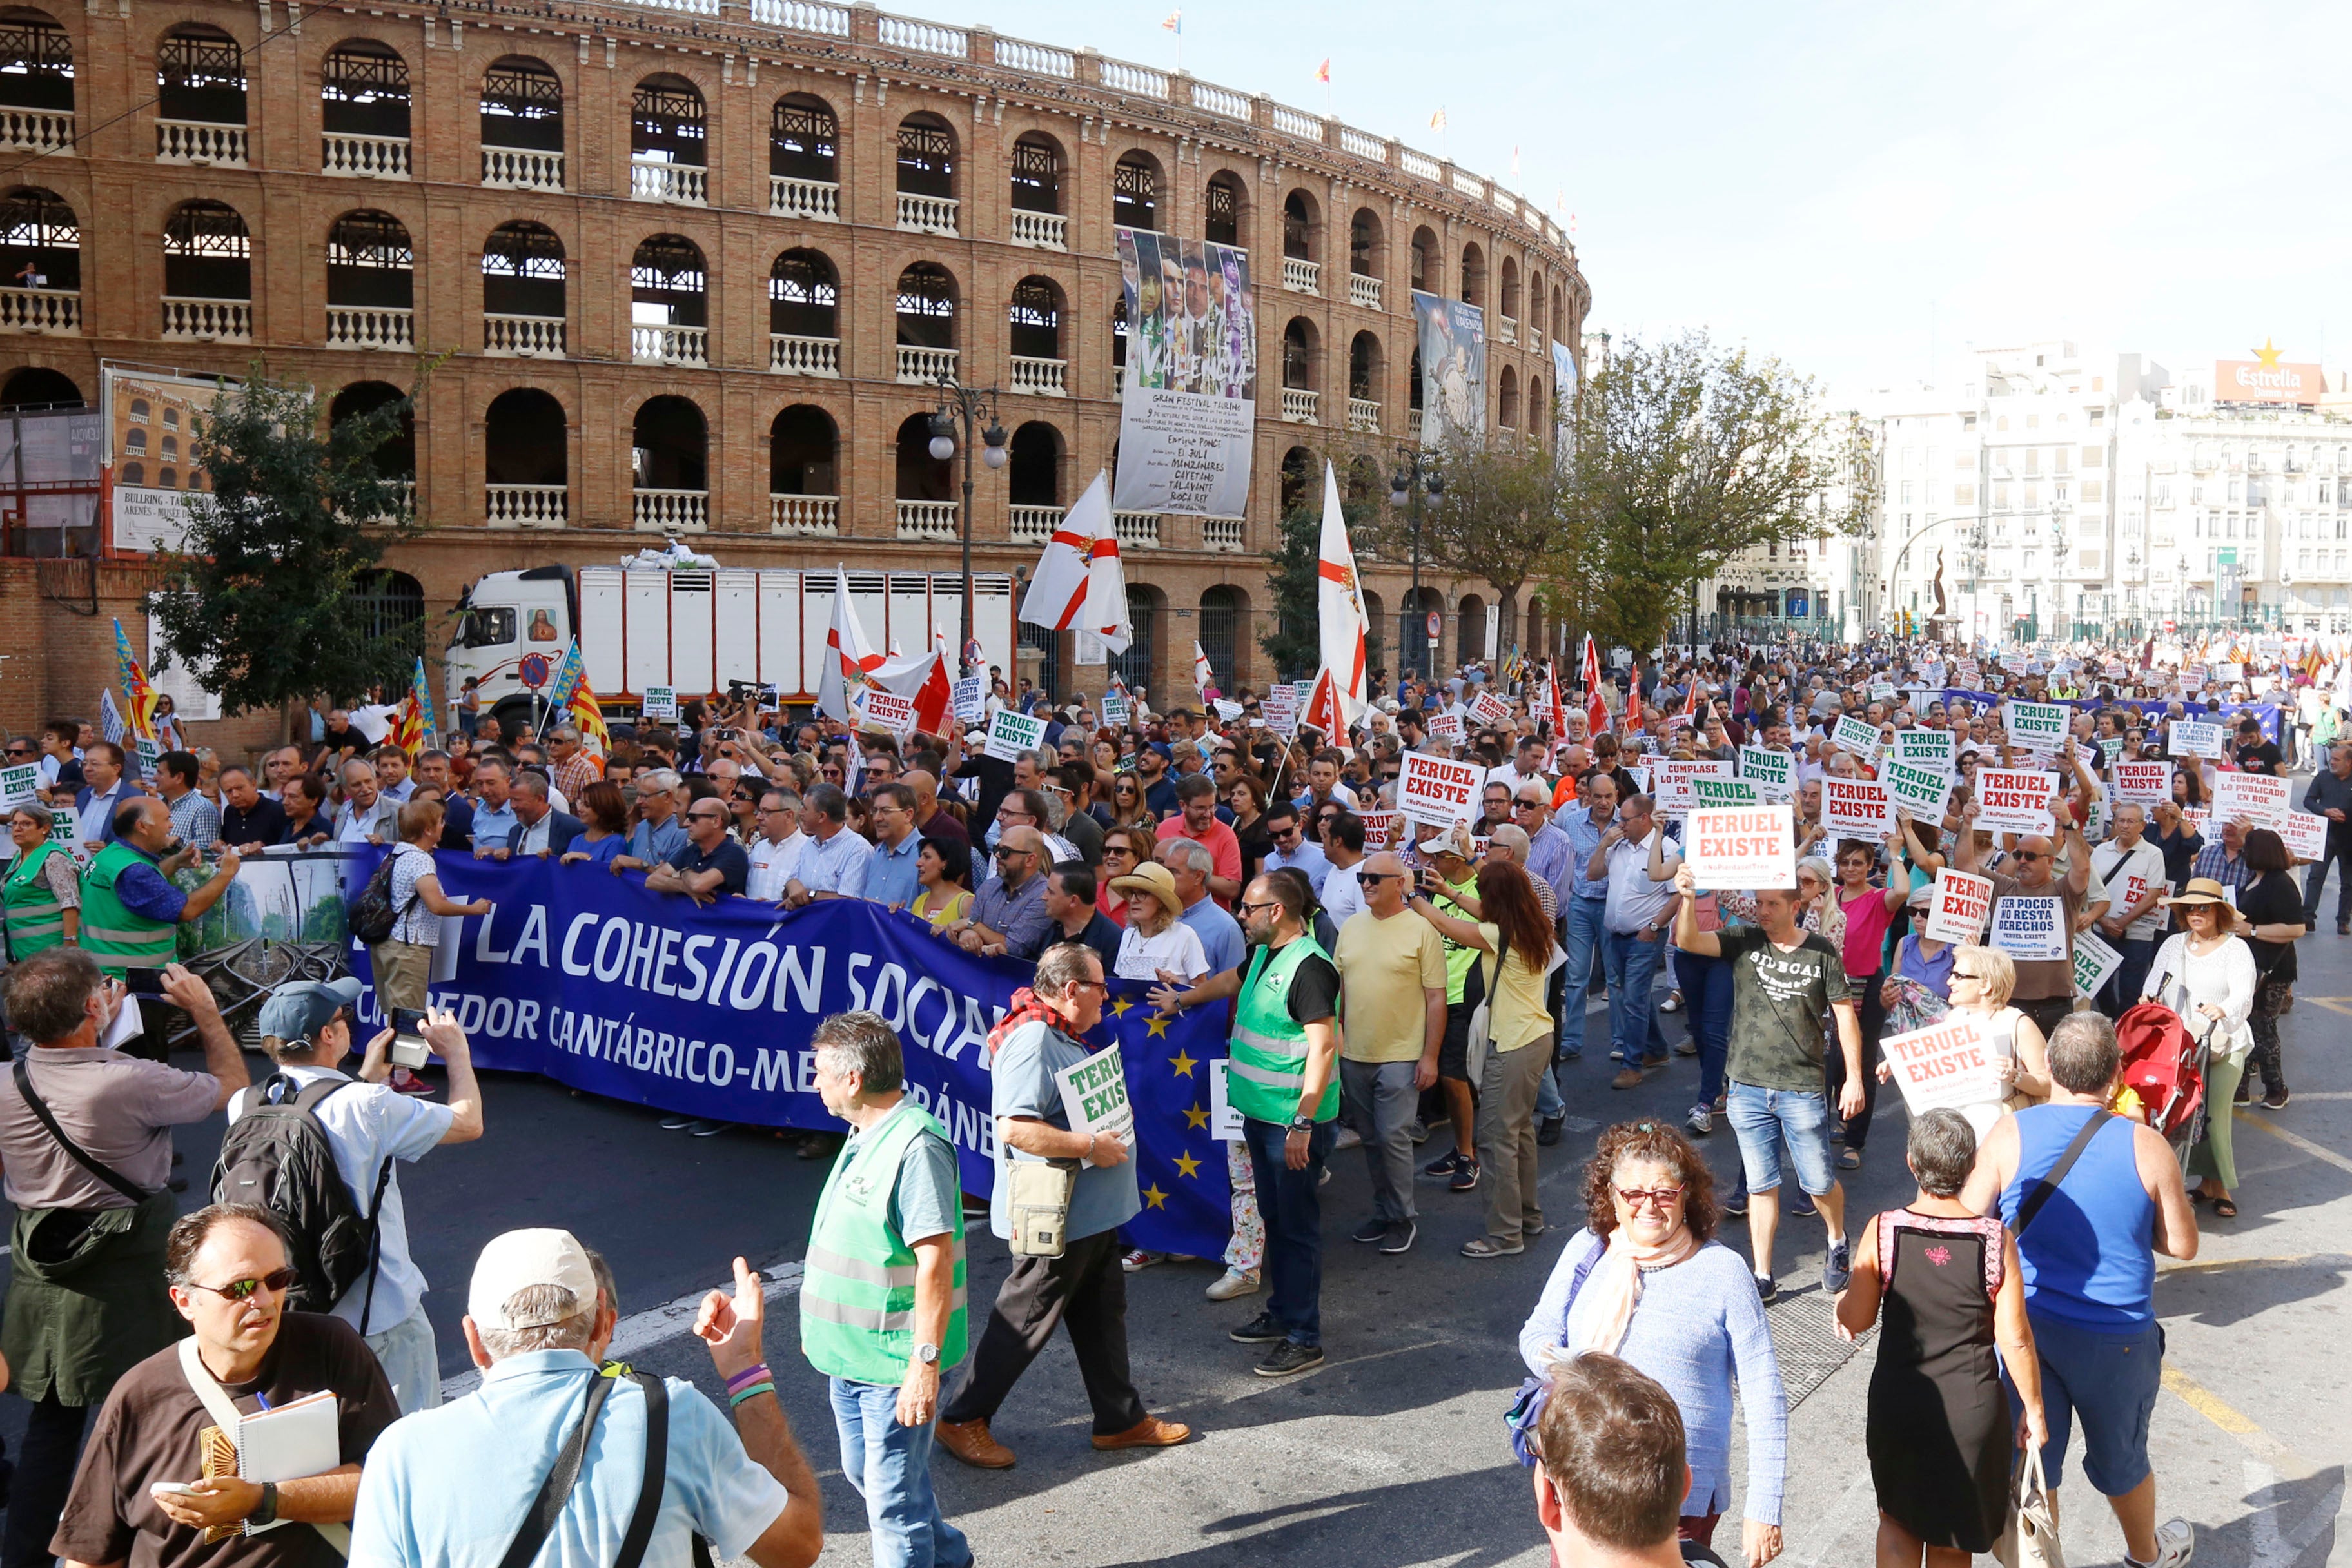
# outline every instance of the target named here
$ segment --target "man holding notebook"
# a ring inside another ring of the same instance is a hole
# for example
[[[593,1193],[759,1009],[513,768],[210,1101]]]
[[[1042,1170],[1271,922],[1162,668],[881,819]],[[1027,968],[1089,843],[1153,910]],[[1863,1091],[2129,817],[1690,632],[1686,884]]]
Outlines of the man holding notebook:
[[[138,1363],[114,1385],[93,1427],[50,1550],[70,1568],[117,1568],[133,1557],[168,1568],[201,1561],[210,1568],[340,1568],[359,1489],[362,1463],[376,1439],[400,1415],[383,1371],[354,1328],[331,1316],[286,1310],[285,1298],[294,1277],[278,1220],[257,1205],[215,1205],[184,1216],[172,1227],[165,1258],[171,1300],[193,1334]]]

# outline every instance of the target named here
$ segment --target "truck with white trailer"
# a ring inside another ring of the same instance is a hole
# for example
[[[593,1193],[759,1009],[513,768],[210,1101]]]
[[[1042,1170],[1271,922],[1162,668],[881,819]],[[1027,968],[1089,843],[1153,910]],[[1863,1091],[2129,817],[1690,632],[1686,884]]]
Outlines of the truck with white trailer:
[[[772,688],[783,703],[814,703],[834,612],[835,571],[635,564],[572,568],[559,564],[488,574],[465,590],[445,662],[447,698],[454,703],[467,677],[476,678],[484,715],[531,722],[572,637],[579,637],[589,685],[609,713],[635,714],[646,686],[670,687],[681,700],[722,695],[737,683]],[[881,653],[916,654],[935,644],[953,658],[962,629],[964,576],[958,573],[847,572],[850,601],[870,647]],[[972,575],[972,630],[983,665],[1012,672],[1015,668],[1014,584],[1007,574]]]

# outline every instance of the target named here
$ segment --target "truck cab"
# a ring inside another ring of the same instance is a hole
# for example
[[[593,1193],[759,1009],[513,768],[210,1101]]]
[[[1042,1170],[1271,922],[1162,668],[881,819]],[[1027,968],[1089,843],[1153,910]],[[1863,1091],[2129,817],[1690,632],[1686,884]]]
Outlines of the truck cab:
[[[454,706],[467,677],[477,679],[483,716],[528,721],[535,716],[534,699],[545,695],[577,629],[577,591],[570,567],[555,564],[486,574],[461,595],[455,634],[445,654],[446,699]]]

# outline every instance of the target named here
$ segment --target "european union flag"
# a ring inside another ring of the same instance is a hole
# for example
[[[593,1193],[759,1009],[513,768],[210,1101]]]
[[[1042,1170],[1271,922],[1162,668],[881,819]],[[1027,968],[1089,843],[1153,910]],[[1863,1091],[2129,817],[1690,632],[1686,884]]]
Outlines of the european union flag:
[[[1230,1188],[1224,1143],[1211,1134],[1211,1063],[1225,1058],[1229,1005],[1219,1003],[1171,1015],[1150,1005],[1148,983],[1113,979],[1102,1020],[1089,1043],[1119,1045],[1135,1119],[1137,1174],[1144,1206],[1124,1230],[1136,1246],[1148,1249],[1210,1258],[1222,1257],[1230,1234]]]

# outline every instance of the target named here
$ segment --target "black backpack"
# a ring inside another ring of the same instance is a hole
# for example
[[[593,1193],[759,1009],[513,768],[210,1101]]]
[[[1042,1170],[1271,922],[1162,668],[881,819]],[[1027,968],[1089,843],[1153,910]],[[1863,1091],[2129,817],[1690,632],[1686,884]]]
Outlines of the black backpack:
[[[395,849],[378,866],[361,894],[347,908],[347,924],[351,934],[363,944],[372,947],[388,941],[400,920],[415,902],[422,891],[413,892],[407,905],[395,910],[392,902],[392,879],[399,851]]]
[[[213,1203],[260,1204],[278,1216],[291,1237],[289,1260],[298,1276],[287,1300],[291,1309],[326,1314],[364,1275],[370,1290],[359,1327],[366,1334],[381,1240],[375,1221],[392,1173],[392,1159],[383,1161],[367,1210],[362,1214],[337,1167],[331,1138],[315,1112],[320,1102],[353,1083],[348,1079],[322,1079],[305,1088],[280,1073],[255,1089],[255,1099],[226,1131],[210,1184]]]

